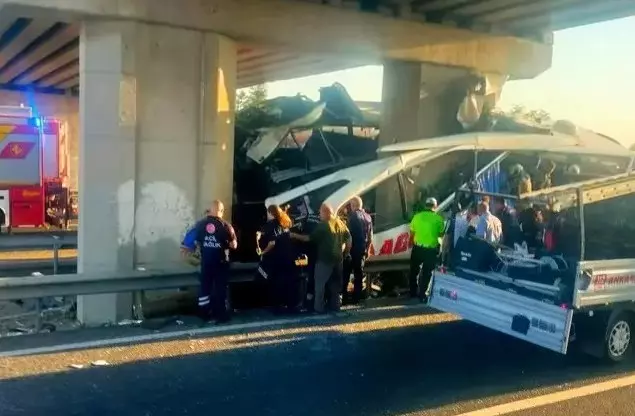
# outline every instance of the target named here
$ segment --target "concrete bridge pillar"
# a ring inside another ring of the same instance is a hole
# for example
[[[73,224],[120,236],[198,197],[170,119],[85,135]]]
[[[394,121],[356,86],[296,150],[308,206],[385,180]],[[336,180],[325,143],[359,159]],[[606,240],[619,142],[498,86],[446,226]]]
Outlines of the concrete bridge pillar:
[[[222,199],[231,213],[235,90],[236,76],[236,45],[231,39],[210,33],[128,21],[85,21],[82,26],[80,53],[80,115],[79,200],[80,204],[78,269],[80,273],[127,271],[143,265],[150,269],[167,268],[180,264],[179,244],[186,227],[194,222],[214,198]],[[81,322],[90,325],[114,322],[131,314],[131,295],[82,295],[78,300],[78,317]]]
[[[380,125],[380,146],[421,139],[461,133],[463,129],[457,118],[457,111],[473,78],[473,71],[469,69],[411,62],[393,60],[384,62],[382,102],[382,111]],[[399,189],[392,184],[378,188],[377,195],[376,210],[381,217],[399,222],[403,215],[400,200]],[[491,96],[489,101],[493,104],[499,99],[506,76],[498,75],[488,75]],[[443,173],[443,165],[437,168],[429,167],[423,173],[426,177],[424,182],[434,182],[436,173]]]

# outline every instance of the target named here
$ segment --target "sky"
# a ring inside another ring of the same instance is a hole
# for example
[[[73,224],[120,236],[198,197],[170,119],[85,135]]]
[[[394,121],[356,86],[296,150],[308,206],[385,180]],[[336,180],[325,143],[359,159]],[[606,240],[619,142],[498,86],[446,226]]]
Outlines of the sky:
[[[635,143],[635,56],[632,46],[635,35],[635,16],[556,32],[554,36],[553,66],[535,79],[509,82],[505,85],[499,107],[505,109],[515,105],[522,105],[529,109],[543,109],[549,112],[553,119],[567,119],[579,125],[613,137],[628,146]],[[319,87],[338,82],[344,85],[355,101],[381,101],[382,66],[367,66],[358,68],[267,84],[269,96],[304,94],[313,99],[317,99]]]

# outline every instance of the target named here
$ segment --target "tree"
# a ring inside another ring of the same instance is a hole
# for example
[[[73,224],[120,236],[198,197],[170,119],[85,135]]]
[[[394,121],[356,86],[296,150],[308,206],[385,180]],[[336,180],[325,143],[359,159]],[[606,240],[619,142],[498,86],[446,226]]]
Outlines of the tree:
[[[270,124],[272,116],[267,110],[266,106],[267,98],[267,91],[266,86],[261,84],[253,86],[249,88],[240,90],[236,96],[236,126],[245,131],[252,131],[256,128]]]
[[[541,125],[548,124],[551,120],[550,114],[546,111],[541,109],[535,110],[527,110],[524,106],[520,105],[514,105],[506,114],[511,116],[515,118],[519,118],[527,120],[535,123]]]
[[[237,112],[241,112],[247,109],[262,108],[267,98],[267,90],[265,85],[262,84],[253,86],[247,89],[243,89],[239,91],[236,96],[236,108]]]

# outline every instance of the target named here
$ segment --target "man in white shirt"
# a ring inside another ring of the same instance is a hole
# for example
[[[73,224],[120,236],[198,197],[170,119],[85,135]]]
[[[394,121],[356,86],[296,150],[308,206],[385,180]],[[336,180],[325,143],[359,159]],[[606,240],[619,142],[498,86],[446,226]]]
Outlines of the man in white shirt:
[[[489,205],[487,202],[483,201],[478,204],[478,209],[479,219],[476,228],[476,236],[489,242],[497,244],[500,243],[502,236],[502,225],[500,220],[490,212]]]
[[[468,208],[461,210],[455,214],[454,222],[453,238],[452,247],[456,246],[457,241],[462,237],[466,236],[470,223],[468,217]]]

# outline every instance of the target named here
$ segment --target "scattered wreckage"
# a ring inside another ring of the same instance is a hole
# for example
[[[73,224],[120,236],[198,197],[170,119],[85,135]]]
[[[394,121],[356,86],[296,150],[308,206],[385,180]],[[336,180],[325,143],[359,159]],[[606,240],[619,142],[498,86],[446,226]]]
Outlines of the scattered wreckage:
[[[280,97],[266,101],[261,107],[244,109],[237,116],[234,173],[234,198],[232,218],[242,243],[235,257],[241,261],[255,261],[256,257],[255,235],[265,221],[265,212],[262,205],[266,198],[299,187],[312,180],[351,166],[373,160],[377,155],[378,116],[371,111],[360,109],[340,84],[320,88],[320,100],[316,102],[304,96]]]

